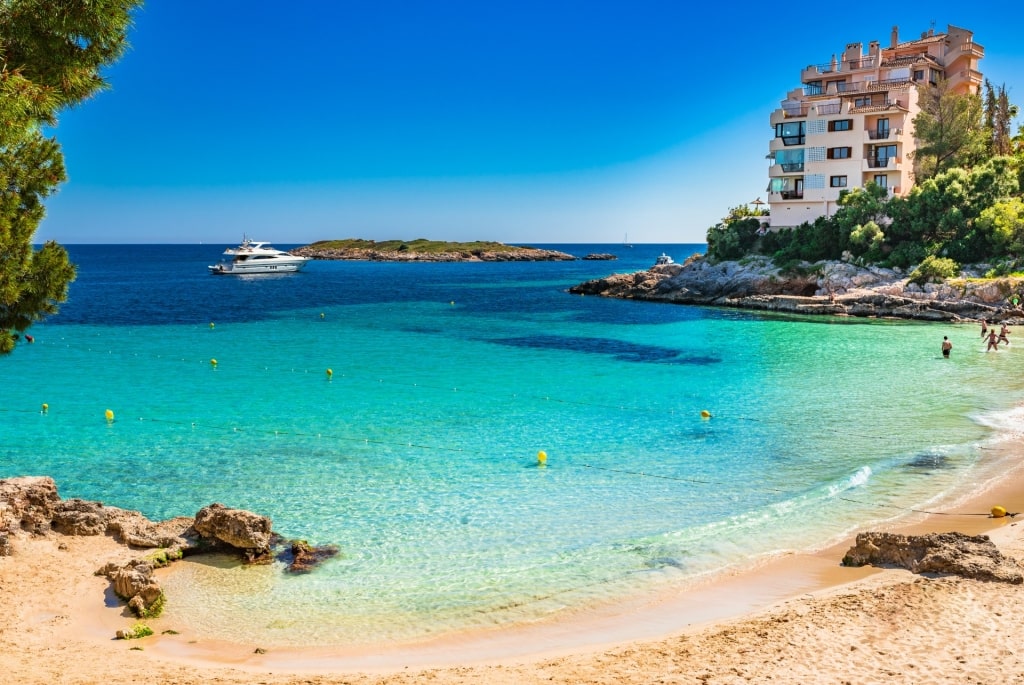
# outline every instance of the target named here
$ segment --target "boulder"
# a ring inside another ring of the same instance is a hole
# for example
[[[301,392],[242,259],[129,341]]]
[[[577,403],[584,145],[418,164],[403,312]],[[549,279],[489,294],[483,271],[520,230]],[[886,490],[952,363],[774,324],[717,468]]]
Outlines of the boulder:
[[[841,561],[846,566],[862,566],[867,565],[905,568],[914,573],[950,574],[974,579],[1021,584],[1024,580],[1024,570],[1016,560],[1003,555],[987,536],[970,536],[959,533],[936,533],[917,536],[878,532],[866,532],[858,535],[854,544]]]
[[[0,557],[5,556],[10,556],[12,553],[12,548],[10,544],[9,536],[7,532],[0,532]]]
[[[193,528],[201,537],[213,540],[244,551],[250,559],[267,555],[270,551],[272,534],[271,521],[268,517],[255,514],[244,510],[229,508],[215,502],[197,512]]]
[[[153,577],[154,565],[147,560],[133,559],[125,564],[109,563],[98,571],[97,575],[103,575],[111,581],[115,594],[122,599],[126,600],[129,607],[137,617],[148,617],[158,615],[163,608],[164,596],[161,586]]]

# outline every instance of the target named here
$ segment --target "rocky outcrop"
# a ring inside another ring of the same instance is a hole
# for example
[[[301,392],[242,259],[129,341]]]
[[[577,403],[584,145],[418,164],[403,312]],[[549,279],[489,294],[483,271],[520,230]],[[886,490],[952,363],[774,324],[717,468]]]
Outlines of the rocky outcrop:
[[[153,576],[155,566],[159,565],[150,560],[135,559],[125,564],[110,563],[99,570],[96,574],[106,576],[111,582],[115,594],[126,602],[135,615],[139,617],[150,617],[159,615],[164,605],[164,595],[161,587]]]
[[[55,483],[51,477],[20,477],[0,480],[0,530],[9,532],[22,531],[34,534],[45,534],[50,531],[55,509],[60,501]]]
[[[916,574],[930,573],[952,575],[982,580],[1021,584],[1024,580],[1024,569],[1013,559],[1002,555],[987,536],[969,536],[958,533],[941,533],[913,536],[891,533],[867,532],[858,535],[854,544],[841,561],[846,566],[862,566],[867,565],[905,568]]]
[[[265,557],[270,553],[272,530],[271,520],[267,517],[243,510],[228,508],[221,504],[215,503],[201,509],[195,517],[194,528],[201,537],[218,542],[243,551],[250,561]]]
[[[582,258],[583,260],[598,261],[606,261],[617,260],[617,256],[613,254],[607,253],[591,253],[586,255]]]
[[[630,274],[618,274],[570,287],[570,293],[686,304],[707,305],[802,314],[842,315],[864,317],[890,317],[938,321],[977,320],[1004,321],[1010,324],[1024,324],[1024,311],[1009,304],[1008,297],[1024,292],[1024,279],[972,279],[969,272],[961,278],[922,286],[910,282],[908,275],[899,270],[876,267],[862,267],[844,262],[807,263],[800,269],[783,273],[766,258],[757,257],[738,262],[711,263],[699,255],[682,264],[658,265],[647,270]]]
[[[13,542],[18,535],[56,535],[79,536],[109,535],[129,548],[148,550],[146,554],[122,563],[111,563],[96,571],[110,580],[114,591],[140,617],[154,616],[160,612],[164,599],[162,590],[153,575],[154,569],[190,554],[211,550],[240,552],[249,562],[272,561],[272,546],[280,544],[281,538],[273,532],[270,518],[243,510],[212,504],[200,510],[194,518],[178,517],[159,522],[152,522],[139,512],[105,506],[101,503],[78,499],[60,500],[54,479],[45,477],[0,478],[0,557],[15,553]],[[336,546],[312,547],[301,542],[291,546],[292,572],[307,572],[320,562],[337,554]]]

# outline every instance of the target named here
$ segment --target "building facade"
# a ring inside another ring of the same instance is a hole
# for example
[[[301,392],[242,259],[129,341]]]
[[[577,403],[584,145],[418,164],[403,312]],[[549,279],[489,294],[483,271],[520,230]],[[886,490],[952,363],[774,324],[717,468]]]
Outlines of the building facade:
[[[910,154],[916,149],[912,121],[920,111],[918,87],[945,79],[952,92],[977,94],[984,79],[977,66],[985,50],[973,40],[973,32],[950,25],[945,33],[925,32],[917,39],[900,43],[897,27],[893,27],[889,47],[883,48],[876,40],[869,43],[866,53],[861,42],[848,44],[839,59],[834,55],[829,63],[809,66],[801,71],[801,87],[791,91],[769,118],[773,131],[769,154],[769,200],[771,229],[794,227],[822,216],[831,217],[837,209],[840,192],[873,182],[887,189],[890,195],[906,195],[913,182],[913,167]]]

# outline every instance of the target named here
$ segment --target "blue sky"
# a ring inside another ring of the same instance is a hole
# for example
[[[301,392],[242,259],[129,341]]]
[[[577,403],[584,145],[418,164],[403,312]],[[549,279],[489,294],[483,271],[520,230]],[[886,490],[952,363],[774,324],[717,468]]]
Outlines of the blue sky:
[[[703,242],[706,229],[735,206],[765,195],[770,113],[798,82],[801,68],[826,61],[850,42],[888,41],[894,23],[905,40],[951,24],[971,29],[987,51],[980,68],[995,84],[1007,84],[1012,101],[1024,106],[1024,47],[1008,12],[940,1],[925,8],[836,4],[715,3],[698,10],[668,1],[466,0],[278,3],[259,0],[153,0],[137,13],[129,53],[106,73],[112,88],[63,115],[54,132],[64,148],[70,179],[51,200],[37,239],[74,243],[237,243],[243,235],[284,244],[334,238],[492,240],[514,243],[591,242]]]

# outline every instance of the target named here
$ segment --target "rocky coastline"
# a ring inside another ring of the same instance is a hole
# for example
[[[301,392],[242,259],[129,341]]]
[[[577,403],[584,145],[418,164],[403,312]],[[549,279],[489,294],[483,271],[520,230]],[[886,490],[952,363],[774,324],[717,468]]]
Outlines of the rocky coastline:
[[[293,254],[317,260],[340,260],[390,262],[512,262],[535,261],[576,261],[576,257],[565,252],[528,247],[520,247],[503,245],[491,249],[474,247],[461,249],[454,243],[451,248],[441,251],[426,251],[416,249],[415,244],[405,249],[400,246],[396,249],[386,249],[372,245],[336,247],[327,242],[323,244],[316,243],[291,250]]]
[[[982,269],[965,271],[960,278],[920,285],[910,281],[909,274],[900,270],[872,266],[864,267],[841,261],[806,264],[797,271],[782,272],[767,258],[757,257],[744,260],[713,263],[698,254],[682,264],[656,265],[645,271],[614,275],[581,283],[569,289],[569,293],[661,302],[736,308],[792,314],[892,318],[947,322],[985,320],[1017,325],[1024,324],[1024,310],[1012,304],[1012,295],[1024,295],[1024,278],[981,278]]]
[[[239,556],[247,563],[269,563],[275,560],[285,561],[288,572],[306,573],[321,561],[339,553],[336,546],[313,547],[302,541],[286,541],[272,530],[271,520],[265,516],[215,503],[200,509],[194,517],[178,517],[154,523],[140,513],[81,499],[60,499],[55,481],[49,477],[20,477],[0,480],[0,557],[15,555],[19,539],[28,537],[108,535],[123,546],[119,560],[106,562],[94,572],[108,579],[115,595],[140,619],[159,615],[164,605],[164,594],[154,575],[155,569],[192,555],[204,553],[226,553]]]

